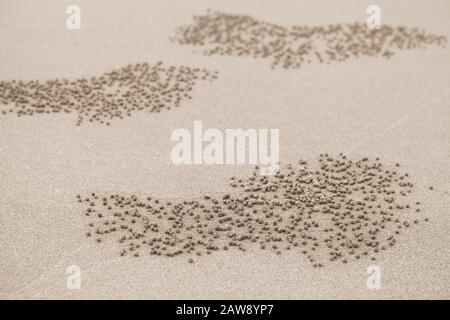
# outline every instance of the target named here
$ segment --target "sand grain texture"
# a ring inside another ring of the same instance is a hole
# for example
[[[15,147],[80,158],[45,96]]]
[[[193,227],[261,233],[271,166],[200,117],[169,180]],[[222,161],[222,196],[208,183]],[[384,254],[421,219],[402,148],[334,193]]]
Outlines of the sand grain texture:
[[[65,28],[65,10],[70,1],[50,1],[34,3],[22,1],[1,1],[0,81],[20,80],[24,81],[87,77],[139,62],[189,66],[218,72],[218,80],[197,83],[190,99],[183,101],[183,108],[159,113],[136,113],[109,126],[88,122],[76,127],[76,113],[41,114],[30,117],[0,116],[0,297],[5,299],[88,298],[188,298],[192,299],[239,298],[299,299],[306,298],[379,298],[450,299],[449,256],[450,231],[449,164],[450,111],[449,107],[450,49],[433,46],[422,49],[399,51],[390,60],[362,57],[333,64],[310,63],[298,69],[269,68],[266,62],[249,57],[205,56],[170,41],[175,29],[210,8],[216,11],[251,16],[258,20],[286,26],[365,23],[368,1],[346,1],[338,6],[332,1],[216,1],[154,1],[124,2],[116,1],[77,1],[82,9],[82,30],[70,31]],[[420,201],[422,212],[431,220],[398,236],[397,245],[376,257],[382,272],[381,290],[368,290],[366,285],[368,260],[330,264],[316,269],[299,251],[291,250],[280,255],[259,250],[217,252],[188,264],[186,256],[167,259],[155,256],[120,257],[116,246],[95,242],[86,237],[86,219],[76,201],[76,194],[149,194],[162,199],[198,198],[205,194],[221,195],[234,192],[228,181],[231,176],[242,177],[252,174],[253,166],[174,166],[170,160],[172,130],[179,128],[192,130],[193,120],[201,120],[210,128],[280,128],[280,158],[283,163],[295,163],[301,158],[311,162],[321,153],[338,154],[342,151],[351,158],[378,157],[390,164],[400,163],[402,171],[408,172],[415,187],[414,201]],[[428,32],[450,38],[449,1],[435,0],[427,3],[420,1],[379,1],[382,11],[382,23],[422,28]],[[67,290],[65,269],[71,265],[81,266],[82,290]]]

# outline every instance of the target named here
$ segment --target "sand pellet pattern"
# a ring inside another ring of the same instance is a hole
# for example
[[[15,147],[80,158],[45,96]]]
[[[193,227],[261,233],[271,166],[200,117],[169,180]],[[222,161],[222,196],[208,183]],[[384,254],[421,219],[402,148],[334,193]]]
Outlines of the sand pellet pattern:
[[[3,115],[14,113],[18,116],[29,116],[41,114],[66,113],[76,113],[78,116],[76,124],[80,125],[86,121],[109,125],[115,120],[127,117],[138,111],[157,112],[179,107],[184,100],[192,99],[192,91],[199,82],[217,80],[217,72],[204,69],[181,66],[166,66],[161,62],[152,65],[145,63],[131,64],[125,67],[116,69],[95,77],[71,80],[67,79],[56,79],[44,81],[0,81],[0,110]]]
[[[402,26],[395,27],[383,24],[381,29],[370,29],[364,24],[359,23],[349,24],[338,24],[323,26],[295,26],[287,27],[255,19],[247,15],[240,15],[209,11],[206,15],[193,16],[193,23],[179,27],[172,39],[175,43],[200,47],[204,55],[215,55],[239,56],[269,59],[273,68],[278,67],[288,69],[300,68],[304,64],[315,62],[327,64],[364,56],[390,58],[398,51],[403,50],[425,48],[430,45],[445,46],[447,42],[447,37],[430,34],[417,28],[409,28]]]
[[[275,257],[291,250],[298,250],[314,267],[319,268],[332,263],[350,263],[359,259],[376,260],[380,253],[396,245],[402,234],[428,220],[420,202],[414,196],[415,185],[410,182],[408,173],[402,172],[399,164],[384,164],[379,158],[371,159],[367,158],[351,159],[342,154],[336,155],[322,154],[312,163],[300,159],[297,163],[284,166],[273,176],[259,176],[257,166],[251,176],[245,178],[231,177],[230,184],[235,191],[218,196],[206,195],[196,199],[186,199],[166,200],[148,196],[91,193],[87,195],[77,195],[77,199],[86,218],[86,237],[99,244],[116,244],[121,257],[151,255],[165,257],[184,256],[189,263],[219,251],[236,250],[244,252],[248,250],[264,250],[273,252]]]

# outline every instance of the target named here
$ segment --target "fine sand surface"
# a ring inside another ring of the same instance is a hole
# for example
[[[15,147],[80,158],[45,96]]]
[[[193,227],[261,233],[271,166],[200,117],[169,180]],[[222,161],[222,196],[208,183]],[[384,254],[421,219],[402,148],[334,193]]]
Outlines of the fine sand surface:
[[[74,1],[2,1],[0,7],[0,81],[88,77],[136,62],[156,63],[161,60],[170,65],[187,65],[219,71],[218,80],[196,84],[191,100],[183,102],[179,108],[157,113],[139,112],[106,126],[94,122],[76,126],[76,115],[64,113],[18,117],[14,114],[0,116],[0,299],[94,298],[275,299],[406,299],[450,299],[450,46],[401,51],[389,60],[365,57],[328,65],[313,63],[298,69],[270,69],[270,62],[244,57],[204,56],[188,46],[181,46],[168,40],[177,26],[190,22],[193,15],[205,13],[208,8],[235,14],[248,14],[255,18],[283,25],[324,25],[336,23],[365,22],[367,7],[372,1],[300,1],[174,1],[76,1],[82,11],[82,26],[80,31],[70,31],[65,28],[66,7]],[[329,264],[319,269],[313,268],[300,252],[293,250],[279,255],[259,250],[218,252],[189,264],[186,257],[120,257],[115,246],[85,238],[86,221],[75,195],[91,192],[148,195],[166,199],[195,198],[207,193],[220,194],[233,191],[228,182],[231,176],[246,176],[252,172],[252,166],[189,165],[175,166],[170,159],[172,131],[178,128],[192,129],[194,120],[201,120],[207,128],[280,128],[280,163],[296,162],[299,158],[314,159],[321,153],[337,154],[343,152],[350,156],[379,158],[388,163],[400,163],[415,185],[415,195],[430,221],[399,235],[396,246],[383,252],[374,263],[381,268],[381,289],[369,290],[366,285],[369,260]],[[450,37],[450,3],[446,0],[426,1],[378,1],[382,11],[382,23],[423,28],[429,32]],[[68,290],[66,269],[71,265],[81,267],[81,290]]]

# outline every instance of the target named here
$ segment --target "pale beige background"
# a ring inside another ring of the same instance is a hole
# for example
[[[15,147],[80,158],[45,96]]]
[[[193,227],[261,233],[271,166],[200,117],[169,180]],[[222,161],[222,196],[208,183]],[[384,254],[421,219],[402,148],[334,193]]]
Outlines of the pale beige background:
[[[169,64],[184,64],[218,70],[220,75],[217,81],[196,86],[194,98],[179,109],[157,114],[141,113],[107,127],[96,124],[75,125],[75,115],[58,114],[28,117],[0,116],[0,298],[272,298],[450,298],[450,167],[450,47],[400,52],[390,60],[363,58],[329,66],[312,64],[300,70],[270,70],[270,61],[230,57],[204,57],[191,49],[171,43],[168,38],[176,26],[190,22],[192,15],[205,13],[207,8],[243,14],[280,24],[320,25],[334,23],[365,22],[367,6],[375,1],[300,1],[238,0],[216,1],[195,0],[125,1],[34,1],[0,0],[0,80],[90,76],[135,62],[155,62],[162,60]],[[400,236],[397,247],[385,253],[377,263],[382,269],[382,289],[367,290],[367,261],[343,265],[330,265],[321,270],[314,269],[295,251],[280,257],[258,251],[243,253],[230,251],[199,260],[193,265],[186,264],[186,258],[165,259],[149,257],[137,259],[118,258],[117,248],[94,244],[84,237],[84,220],[74,198],[77,193],[95,191],[147,193],[170,198],[198,196],[203,193],[228,191],[228,177],[251,172],[247,166],[174,166],[170,161],[170,132],[181,127],[191,129],[194,120],[203,120],[206,126],[220,128],[281,128],[281,163],[313,157],[322,152],[348,152],[355,155],[380,156],[387,162],[400,161],[416,183],[419,197],[432,221]],[[382,8],[382,23],[423,27],[428,31],[450,37],[450,1],[376,1]],[[66,6],[72,3],[78,4],[82,11],[82,29],[71,32],[65,28]],[[66,288],[66,268],[73,264],[82,267],[82,289],[74,292]],[[425,189],[430,185],[435,187],[434,193]]]

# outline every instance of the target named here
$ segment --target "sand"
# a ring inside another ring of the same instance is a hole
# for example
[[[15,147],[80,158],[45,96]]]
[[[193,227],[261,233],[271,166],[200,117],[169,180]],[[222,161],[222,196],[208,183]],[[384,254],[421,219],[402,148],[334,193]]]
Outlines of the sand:
[[[138,113],[105,127],[91,122],[77,128],[74,114],[43,115],[28,117],[0,116],[0,297],[4,299],[92,299],[96,298],[275,299],[363,299],[450,299],[449,263],[450,217],[450,178],[449,161],[450,111],[448,107],[450,72],[450,47],[402,51],[389,60],[362,58],[331,65],[313,64],[294,70],[271,69],[269,62],[242,57],[209,57],[169,41],[174,29],[209,8],[232,13],[249,14],[256,18],[280,24],[319,24],[365,22],[368,1],[347,1],[338,6],[332,1],[283,1],[228,1],[220,3],[207,1],[179,1],[94,2],[78,1],[82,11],[82,28],[78,32],[65,29],[65,9],[70,2],[50,1],[34,4],[23,1],[1,1],[0,6],[0,71],[0,80],[26,80],[91,76],[135,62],[155,63],[161,60],[170,65],[189,65],[219,71],[217,81],[197,84],[192,99],[178,109],[157,114]],[[258,250],[220,252],[188,264],[184,257],[167,259],[151,256],[124,259],[118,256],[116,247],[94,243],[85,237],[85,220],[75,195],[93,191],[144,194],[170,199],[196,197],[213,192],[219,194],[231,192],[230,176],[245,176],[252,172],[252,166],[175,166],[170,159],[172,130],[179,128],[192,129],[194,120],[201,120],[209,128],[280,128],[280,162],[296,162],[299,158],[312,159],[324,152],[383,158],[386,162],[402,164],[416,186],[416,195],[431,221],[398,236],[398,245],[381,254],[375,264],[381,268],[381,289],[372,291],[366,287],[368,260],[315,268],[297,251],[276,255]],[[427,3],[378,1],[382,11],[382,23],[417,26],[449,38],[448,3],[442,0]],[[71,264],[81,267],[81,290],[68,290],[66,270]]]

